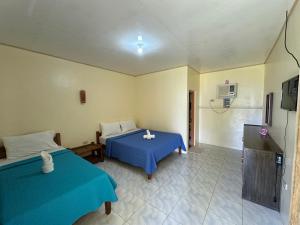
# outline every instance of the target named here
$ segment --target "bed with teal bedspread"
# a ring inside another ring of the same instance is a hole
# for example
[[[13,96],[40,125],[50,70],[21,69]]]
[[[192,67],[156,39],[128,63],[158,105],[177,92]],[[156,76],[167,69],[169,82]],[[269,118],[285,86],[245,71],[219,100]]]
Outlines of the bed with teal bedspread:
[[[73,153],[69,150],[65,149],[52,153],[55,169],[52,173],[46,174],[41,173],[42,161],[40,156],[6,165],[0,167],[0,225],[69,225],[73,223],[82,216],[97,209],[103,202],[112,202],[117,201],[117,197],[115,193],[116,183],[108,174]]]

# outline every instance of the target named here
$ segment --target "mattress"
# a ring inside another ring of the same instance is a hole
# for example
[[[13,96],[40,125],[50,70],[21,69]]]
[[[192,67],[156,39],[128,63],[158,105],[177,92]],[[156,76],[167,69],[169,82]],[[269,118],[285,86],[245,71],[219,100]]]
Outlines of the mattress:
[[[117,197],[115,193],[116,183],[106,172],[79,157],[69,150],[62,150],[51,153],[54,163],[55,170],[48,174],[41,173],[42,159],[38,156],[1,166],[0,167],[0,225],[61,225],[72,224],[79,218],[84,215],[97,209],[103,202],[112,202],[117,201]]]
[[[181,135],[177,133],[164,132],[151,130],[151,133],[155,135],[156,137],[150,140],[145,140],[142,135],[146,134],[146,130],[140,129],[140,130],[125,134],[120,135],[116,137],[107,138],[106,143],[106,147],[105,152],[108,157],[115,158],[119,160],[130,164],[131,165],[143,168],[147,174],[152,174],[157,168],[157,162],[158,162],[177,149],[180,148],[185,151],[186,149]]]

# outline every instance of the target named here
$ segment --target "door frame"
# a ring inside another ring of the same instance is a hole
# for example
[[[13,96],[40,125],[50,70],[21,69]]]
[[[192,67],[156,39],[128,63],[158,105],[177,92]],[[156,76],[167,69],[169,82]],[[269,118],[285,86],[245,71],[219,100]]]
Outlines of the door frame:
[[[300,133],[300,129],[299,122],[297,122],[296,146],[296,150],[295,155],[292,183],[292,189],[290,217],[290,224],[293,225],[299,225],[300,223]],[[299,121],[299,114],[297,111],[297,121]],[[298,100],[298,104],[299,104],[299,98]],[[299,106],[298,105],[298,110],[299,110]]]
[[[194,90],[189,90],[188,109],[188,143],[189,147],[192,147],[196,145],[196,140],[195,135],[196,137],[196,118],[195,116],[196,112],[195,108],[196,109],[195,105],[196,99],[196,94]],[[190,132],[190,128],[189,130],[190,122],[190,107],[189,109],[190,99],[192,103],[191,108],[192,113],[191,116],[192,121],[191,126],[191,138],[192,142],[190,145],[190,138],[189,140]],[[189,97],[192,96],[192,98]]]
[[[293,164],[292,185],[291,201],[290,208],[290,225],[299,225],[300,223],[300,123],[299,125],[300,117],[300,112],[299,114],[300,106],[299,108],[300,101],[299,96],[300,98],[300,90],[298,93],[298,104],[296,116],[296,150]]]
[[[291,189],[292,187],[291,192],[290,215],[290,219],[289,224],[292,225],[300,225],[300,111],[299,113],[300,107],[300,89],[298,89],[298,98],[297,102],[296,121],[296,149],[293,164],[292,180]],[[300,69],[299,72],[300,74]]]

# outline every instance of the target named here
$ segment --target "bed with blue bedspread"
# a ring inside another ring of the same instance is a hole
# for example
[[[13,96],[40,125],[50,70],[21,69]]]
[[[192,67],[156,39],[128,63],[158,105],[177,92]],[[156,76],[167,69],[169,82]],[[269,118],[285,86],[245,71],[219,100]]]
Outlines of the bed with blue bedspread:
[[[147,140],[142,137],[147,132],[143,129],[132,132],[119,136],[108,138],[106,141],[106,147],[105,152],[108,157],[111,157],[135,166],[143,168],[148,175],[148,178],[151,179],[151,176],[157,168],[157,163],[177,149],[182,150],[186,150],[181,134],[174,133],[155,131],[150,132],[155,135],[155,139]]]
[[[73,153],[69,150],[61,150],[52,153],[55,169],[52,173],[46,174],[41,173],[42,161],[40,156],[38,156],[6,165],[0,166],[0,225],[72,225],[77,219],[86,214],[97,209],[103,203],[110,204],[109,202],[117,201],[117,197],[115,193],[116,183],[108,174]]]

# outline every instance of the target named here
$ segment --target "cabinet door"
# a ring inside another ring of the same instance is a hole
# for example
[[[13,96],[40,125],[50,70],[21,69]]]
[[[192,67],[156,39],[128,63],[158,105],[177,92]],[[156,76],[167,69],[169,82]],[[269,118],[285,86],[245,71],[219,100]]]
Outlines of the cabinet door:
[[[243,198],[265,206],[274,209],[279,210],[279,205],[280,197],[278,193],[280,188],[277,181],[276,185],[276,172],[275,157],[275,153],[271,152],[251,150],[252,149],[244,149],[243,175],[243,189],[242,194]],[[277,201],[275,203],[274,199],[275,195],[277,197]],[[277,193],[275,194],[275,189]]]

